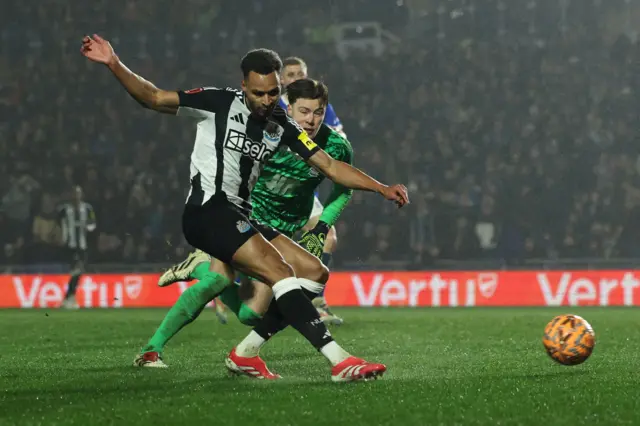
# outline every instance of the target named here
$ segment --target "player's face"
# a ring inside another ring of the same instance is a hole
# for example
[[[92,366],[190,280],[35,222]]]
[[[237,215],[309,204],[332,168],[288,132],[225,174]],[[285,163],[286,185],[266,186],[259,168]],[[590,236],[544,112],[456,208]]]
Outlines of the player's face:
[[[326,109],[326,105],[323,105],[319,99],[297,99],[294,105],[289,105],[288,110],[289,115],[308,133],[311,138],[315,137],[325,116]]]
[[[81,187],[80,186],[76,186],[75,188],[74,186],[74,198],[76,201],[77,202],[81,202],[83,198],[83,192]]]
[[[282,75],[282,86],[286,87],[293,82],[302,79],[307,78],[307,68],[300,65],[290,65],[285,67],[284,67]]]
[[[270,116],[278,102],[281,94],[281,87],[279,81],[279,76],[276,72],[266,75],[262,75],[255,72],[250,72],[248,76],[242,81],[242,88],[245,93],[248,107],[253,114],[260,118],[265,118]]]

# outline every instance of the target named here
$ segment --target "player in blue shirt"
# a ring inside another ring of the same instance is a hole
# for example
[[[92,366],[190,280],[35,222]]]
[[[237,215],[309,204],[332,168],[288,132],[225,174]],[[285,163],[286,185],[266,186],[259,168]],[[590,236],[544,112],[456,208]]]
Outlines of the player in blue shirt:
[[[288,101],[286,95],[286,87],[293,82],[308,77],[308,71],[306,63],[300,57],[288,57],[283,62],[283,68],[281,74],[281,81],[282,85],[285,90],[285,94],[280,99],[280,105],[286,110],[288,105]],[[312,302],[318,311],[323,322],[335,325],[342,325],[343,319],[333,314],[327,305],[322,293]],[[332,255],[337,246],[337,239],[335,227],[332,226],[326,238],[321,261],[327,266],[329,266]],[[343,127],[331,104],[328,104],[323,122],[346,138]],[[314,205],[309,221],[303,230],[306,231],[314,228],[318,221],[323,210],[323,206],[316,193]]]

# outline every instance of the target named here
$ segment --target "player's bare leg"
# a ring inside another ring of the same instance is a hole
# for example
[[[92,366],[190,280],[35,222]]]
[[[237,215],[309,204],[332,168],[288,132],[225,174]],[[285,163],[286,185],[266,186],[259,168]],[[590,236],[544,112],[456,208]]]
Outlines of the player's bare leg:
[[[303,279],[301,285],[306,296],[311,300],[323,289],[328,277],[328,271],[318,258],[312,255],[286,236],[281,235],[270,241],[273,245],[282,255],[287,263],[292,266],[297,277]],[[274,334],[288,326],[288,324],[279,311],[275,303],[269,312],[257,326],[266,332],[258,334],[254,329],[231,353],[227,359],[227,365],[231,361],[234,365],[245,368],[245,371],[249,371],[253,374],[269,371],[264,362],[259,356],[260,348],[266,343],[272,332]],[[264,289],[269,287],[265,284],[256,280],[244,280],[241,293],[244,303],[250,304],[259,301],[263,302],[267,294]],[[265,313],[270,305],[266,305],[260,312]],[[271,295],[269,294],[268,302],[271,302]]]
[[[273,294],[269,286],[255,279],[249,279],[241,273],[239,290],[234,286],[225,289],[219,298],[234,312],[242,323],[246,325],[256,325],[267,310],[272,300]],[[283,256],[286,262],[292,266],[296,277],[302,280],[302,286],[307,295],[320,293],[328,278],[328,271],[317,258],[311,255],[290,239],[282,235],[280,235],[270,241]]]
[[[318,311],[323,322],[330,325],[342,325],[345,321],[340,317],[334,314],[329,307],[324,296],[324,287],[321,292],[312,301],[314,306]],[[335,227],[332,225],[326,237],[321,261],[326,267],[330,267],[332,256],[337,247],[337,233]],[[305,231],[313,229],[317,224],[320,218],[319,214],[311,217],[303,229]]]
[[[283,257],[293,268],[297,277],[313,281],[324,287],[329,277],[329,271],[327,267],[322,264],[320,260],[305,250],[299,245],[289,238],[283,235],[279,235],[270,242],[280,252]]]
[[[243,275],[241,279],[241,285],[238,291],[233,287],[225,289],[221,296],[222,301],[237,315],[240,321],[246,325],[256,325],[258,321],[267,310],[273,297],[273,293],[268,285],[256,279],[248,279]],[[269,241],[279,252],[293,269],[296,277],[301,281],[301,285],[307,294],[318,294],[324,287],[328,278],[328,269],[315,257],[310,254],[292,240],[282,234]],[[246,311],[253,312],[254,316],[248,317]]]
[[[386,371],[386,367],[381,364],[373,364],[352,356],[338,345],[333,339],[330,333],[320,319],[317,312],[302,289],[303,280],[296,278],[293,267],[286,262],[279,251],[259,233],[250,238],[234,255],[232,261],[233,267],[259,279],[271,287],[274,295],[274,304],[286,322],[290,324],[330,361],[333,366],[332,371],[332,381],[347,381],[360,380],[377,377]],[[290,244],[283,240],[279,240],[284,243],[280,246],[290,250],[303,252],[305,251],[294,243]],[[303,254],[299,253],[300,258],[306,258]],[[234,356],[233,351],[230,358]]]

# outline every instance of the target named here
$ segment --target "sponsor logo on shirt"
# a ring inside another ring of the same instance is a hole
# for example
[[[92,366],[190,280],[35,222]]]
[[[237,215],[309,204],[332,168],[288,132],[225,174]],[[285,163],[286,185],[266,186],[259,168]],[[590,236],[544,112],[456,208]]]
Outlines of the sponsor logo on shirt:
[[[268,160],[276,148],[271,149],[265,144],[261,142],[256,142],[247,137],[245,133],[233,129],[229,129],[226,141],[225,142],[225,147],[229,149],[240,153],[251,158],[256,161],[261,162]]]

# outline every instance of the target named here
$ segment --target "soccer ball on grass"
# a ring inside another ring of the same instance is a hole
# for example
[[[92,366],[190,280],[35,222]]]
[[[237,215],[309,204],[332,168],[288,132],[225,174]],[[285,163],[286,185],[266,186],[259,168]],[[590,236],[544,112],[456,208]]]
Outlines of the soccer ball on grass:
[[[595,337],[593,329],[589,323],[581,317],[576,315],[561,315],[556,317],[547,324],[544,332],[543,343],[548,354],[554,361],[564,365],[577,365],[583,363],[591,354],[595,345]]]

